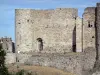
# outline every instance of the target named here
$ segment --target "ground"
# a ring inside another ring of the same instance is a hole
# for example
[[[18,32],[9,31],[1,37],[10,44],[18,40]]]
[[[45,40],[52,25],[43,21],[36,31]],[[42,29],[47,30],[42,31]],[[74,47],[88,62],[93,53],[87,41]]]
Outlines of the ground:
[[[9,66],[8,67],[9,72],[16,72],[20,70],[24,70],[29,71],[36,73],[36,75],[76,75],[68,72],[66,72],[53,68],[49,67],[38,66],[30,65],[32,66],[26,65],[24,65],[16,66],[11,65]]]

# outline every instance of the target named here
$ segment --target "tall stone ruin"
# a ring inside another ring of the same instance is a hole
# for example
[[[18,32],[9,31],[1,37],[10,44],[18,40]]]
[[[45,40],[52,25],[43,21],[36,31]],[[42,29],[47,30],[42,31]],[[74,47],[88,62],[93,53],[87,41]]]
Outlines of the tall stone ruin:
[[[5,59],[6,57],[5,64],[9,64],[17,62],[16,61],[15,47],[15,43],[13,42],[11,38],[7,37],[4,37],[0,38],[0,44],[1,44],[3,49],[6,53]]]
[[[34,65],[47,66],[53,67],[64,70],[70,72],[80,75],[88,75],[86,74],[87,72],[85,71],[89,71],[94,68],[95,62],[96,64],[97,59],[100,59],[100,34],[99,36],[100,32],[100,3],[97,3],[97,7],[89,7],[85,8],[83,15],[83,19],[78,16],[78,10],[75,8],[59,8],[52,10],[44,10],[26,9],[16,9],[15,12],[15,24],[16,42],[16,46],[17,62],[25,64],[30,64]]]

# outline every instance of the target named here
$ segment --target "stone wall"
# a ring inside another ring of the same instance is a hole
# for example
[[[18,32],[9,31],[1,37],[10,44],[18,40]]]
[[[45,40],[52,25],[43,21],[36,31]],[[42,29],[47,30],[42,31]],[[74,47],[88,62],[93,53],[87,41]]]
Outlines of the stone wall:
[[[31,10],[29,9],[23,9],[19,10],[15,10],[16,16],[16,52],[20,51],[19,52],[21,51],[25,52],[32,51],[33,39],[32,35],[34,34],[32,31],[32,24],[33,22],[31,18]]]
[[[95,33],[95,7],[87,7],[84,12],[83,15],[83,40],[82,38],[83,42],[83,50],[84,52],[85,48],[89,47],[93,47],[96,48],[95,41],[96,40],[95,36],[96,38]]]
[[[82,19],[79,17],[77,17],[76,20],[76,52],[82,52]]]
[[[0,43],[2,47],[2,48],[6,53],[5,60],[5,64],[7,64],[16,63],[16,59],[15,46],[14,44],[16,43],[12,42],[12,39],[8,37],[3,37],[1,38],[0,39]]]
[[[6,61],[5,59],[5,64],[9,64],[16,63],[16,53],[7,53],[5,57]]]
[[[41,38],[43,43],[43,51],[41,52],[46,53],[44,52],[49,53],[54,53],[58,52],[56,53],[72,52],[73,46],[72,47],[73,42],[74,42],[72,37],[74,37],[72,36],[76,34],[73,34],[73,32],[75,25],[75,18],[77,18],[77,13],[78,15],[77,11],[78,13],[77,9],[71,8],[57,8],[59,9],[51,10],[40,10],[24,9],[16,9],[16,50],[20,52],[20,51],[25,52],[33,51],[34,52],[39,52],[39,42],[36,40],[39,38]]]
[[[87,48],[90,50],[86,50],[89,52],[79,53],[69,53],[63,54],[59,53],[61,54],[57,53],[52,54],[48,53],[50,54],[46,53],[48,54],[38,53],[32,53],[28,54],[24,53],[20,53],[19,55],[20,59],[19,57],[19,63],[24,63],[26,65],[34,65],[45,66],[52,67],[66,71],[71,72],[77,75],[87,75],[83,73],[85,72],[84,71],[90,70],[94,67],[96,55],[95,49],[94,51],[93,48]]]
[[[3,37],[1,38],[0,39],[0,43],[2,44],[2,48],[6,51],[4,52],[12,53],[14,49],[13,50],[12,43],[13,45],[12,40],[12,39],[7,37]]]

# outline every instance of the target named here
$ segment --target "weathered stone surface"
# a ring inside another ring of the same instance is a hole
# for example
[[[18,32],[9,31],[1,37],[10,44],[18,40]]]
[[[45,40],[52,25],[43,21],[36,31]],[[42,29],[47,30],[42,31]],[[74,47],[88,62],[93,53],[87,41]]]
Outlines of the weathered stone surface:
[[[5,64],[9,64],[17,62],[16,61],[16,57],[15,48],[15,44],[12,40],[11,38],[7,37],[4,37],[0,38],[0,43],[2,47],[2,48],[6,53],[6,57],[5,55],[6,61],[5,59]]]
[[[71,72],[77,75],[82,75],[83,73],[83,71],[91,70],[94,66],[96,55],[96,54],[95,50],[92,50],[89,48],[86,48],[91,50],[87,50],[89,52],[79,53],[65,53],[67,54],[56,53],[52,54],[48,53],[36,53],[24,54],[20,53],[19,56],[19,63],[23,63],[27,65],[32,65],[47,66],[56,68],[66,71]]]
[[[5,64],[9,64],[16,63],[16,53],[7,53],[5,57],[6,61],[5,59]]]
[[[100,71],[96,71],[96,72],[91,75],[100,75]]]
[[[22,52],[28,52],[32,51],[35,52],[39,52],[39,47],[38,49],[39,42],[36,40],[39,38],[41,38],[43,43],[43,51],[41,52],[46,53],[44,52],[49,53],[57,53],[72,52],[73,46],[72,47],[73,40],[72,38],[74,34],[73,35],[73,31],[75,26],[75,17],[76,19],[78,12],[77,14],[77,9],[71,8],[58,8],[60,9],[50,10],[40,10],[24,9],[16,9],[16,50]]]
[[[95,7],[87,7],[84,12],[83,17],[83,50],[84,52],[85,48],[89,47],[93,47],[96,48],[95,41],[96,37],[95,36]]]
[[[77,14],[77,9],[73,8],[58,8],[54,10],[43,10],[25,9],[16,9],[16,49],[18,62],[20,63],[37,65],[54,67],[60,69],[74,73],[75,73],[78,75],[88,75],[91,73],[88,71],[93,70],[95,64],[97,60],[97,59],[95,58],[100,57],[100,52],[99,48],[100,40],[100,5],[98,2],[97,7],[87,7],[84,12],[83,15],[83,19],[79,18]],[[73,53],[75,52],[80,52],[78,53]]]
[[[0,38],[0,44],[2,45],[3,51],[4,49],[6,53],[14,53],[15,52],[14,43],[13,41],[12,43],[12,39],[8,37],[4,37]]]
[[[82,52],[82,19],[78,17],[76,19],[76,52]]]

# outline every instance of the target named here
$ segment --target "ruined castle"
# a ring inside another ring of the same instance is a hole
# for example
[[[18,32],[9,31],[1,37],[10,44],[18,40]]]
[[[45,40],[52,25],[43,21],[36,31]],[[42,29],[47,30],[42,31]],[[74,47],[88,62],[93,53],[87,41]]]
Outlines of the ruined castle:
[[[100,16],[100,2],[99,4],[98,2],[96,7],[88,7],[84,10],[83,17],[84,18],[80,18],[78,15],[78,10],[75,8],[58,8],[54,10],[53,9],[49,10],[44,10],[26,9],[16,9],[15,12],[15,24],[16,31],[15,29],[16,45],[16,61],[19,63],[30,64],[44,66],[48,66],[53,67],[64,70],[70,72],[75,73],[78,75],[87,75],[84,73],[88,73],[86,71],[92,70],[94,66],[96,61],[100,59]]]
[[[83,18],[80,18],[78,15],[78,10],[74,8],[58,8],[54,10],[44,10],[26,9],[17,9],[15,10],[16,16],[16,51],[21,53],[22,52],[28,53],[31,52],[52,53],[58,53],[75,52],[84,52],[87,47],[92,47],[96,49],[96,33],[96,28],[95,30],[96,23],[98,19],[97,20],[97,15],[99,15],[100,14],[96,12],[100,10],[96,9],[99,8],[99,2],[97,6],[98,7],[87,7],[84,12],[83,14]]]
[[[0,38],[0,44],[1,44],[3,49],[4,49],[6,53],[15,53],[15,47],[14,43],[11,38],[7,37],[4,37]]]
[[[16,57],[15,48],[15,44],[12,40],[11,37],[1,37],[0,39],[0,43],[3,49],[6,53],[6,57],[4,58],[6,58],[5,63],[8,64],[16,62]]]

